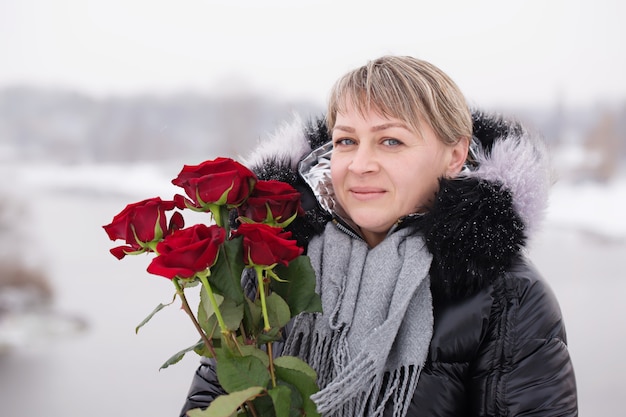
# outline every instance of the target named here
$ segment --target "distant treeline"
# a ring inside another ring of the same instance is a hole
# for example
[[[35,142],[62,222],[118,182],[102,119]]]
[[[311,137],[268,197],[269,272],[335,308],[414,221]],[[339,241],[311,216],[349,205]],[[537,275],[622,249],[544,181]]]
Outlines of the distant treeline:
[[[140,95],[128,97],[97,98],[68,91],[56,91],[23,87],[0,89],[0,160],[8,158],[57,160],[63,162],[122,162],[176,160],[192,163],[217,156],[238,156],[244,154],[261,139],[267,136],[296,113],[304,119],[323,115],[324,107],[305,100],[288,102],[272,97],[255,93],[211,96],[187,93],[167,96]],[[582,144],[589,141],[611,149],[610,153],[622,160],[626,154],[626,103],[619,106],[593,106],[573,109],[558,105],[551,109],[497,109],[501,114],[514,116],[542,134],[551,145],[555,146],[574,141]],[[603,144],[604,136],[611,136],[607,146]]]
[[[235,157],[244,153],[283,122],[293,119],[294,112],[305,118],[323,115],[323,109],[307,101],[287,102],[251,94],[214,97],[186,94],[166,96],[140,96],[99,99],[77,93],[26,88],[0,89],[0,160],[8,156],[24,159],[37,159],[42,158],[67,162],[123,162],[188,159],[197,161],[216,156],[228,156]]]

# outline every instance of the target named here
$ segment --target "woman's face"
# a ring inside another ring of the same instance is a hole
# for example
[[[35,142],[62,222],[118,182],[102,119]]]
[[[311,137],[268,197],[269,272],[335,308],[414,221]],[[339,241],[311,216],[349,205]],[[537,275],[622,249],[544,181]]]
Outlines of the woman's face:
[[[394,223],[402,216],[422,211],[429,206],[438,186],[438,178],[458,172],[456,159],[462,156],[455,154],[455,146],[445,145],[435,134],[427,123],[421,123],[422,135],[414,132],[401,119],[387,118],[372,110],[363,116],[353,106],[347,106],[345,113],[338,113],[332,134],[333,148],[331,160],[331,173],[334,190],[337,200],[351,220],[359,226],[364,237],[372,247],[381,242]]]

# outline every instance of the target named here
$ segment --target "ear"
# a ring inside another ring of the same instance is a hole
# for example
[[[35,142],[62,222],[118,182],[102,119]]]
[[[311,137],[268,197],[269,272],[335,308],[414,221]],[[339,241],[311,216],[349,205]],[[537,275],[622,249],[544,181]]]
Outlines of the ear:
[[[469,137],[461,137],[457,143],[451,147],[451,156],[446,173],[447,177],[455,177],[462,169],[467,157],[469,148]]]

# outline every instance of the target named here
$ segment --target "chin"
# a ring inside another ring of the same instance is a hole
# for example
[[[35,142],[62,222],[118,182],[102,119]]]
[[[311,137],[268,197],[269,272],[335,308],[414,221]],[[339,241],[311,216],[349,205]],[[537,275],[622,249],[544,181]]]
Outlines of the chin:
[[[367,231],[367,232],[379,234],[380,233],[386,233],[391,227],[391,225],[387,226],[379,222],[372,222],[371,216],[370,218],[360,219],[357,216],[357,220],[352,219],[358,227],[363,231]],[[360,222],[359,220],[364,220]]]

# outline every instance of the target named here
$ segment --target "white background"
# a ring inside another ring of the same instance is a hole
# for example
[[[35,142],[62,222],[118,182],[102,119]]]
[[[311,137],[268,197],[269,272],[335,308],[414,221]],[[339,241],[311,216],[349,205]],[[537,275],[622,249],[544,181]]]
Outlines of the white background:
[[[159,1],[141,0],[0,0],[0,87],[18,82],[72,88],[103,95],[139,92],[169,92],[181,89],[206,92],[225,87],[256,89],[289,97],[308,98],[322,102],[335,79],[344,72],[382,54],[409,54],[431,61],[453,77],[471,100],[483,106],[516,105],[553,106],[558,99],[574,105],[626,97],[626,69],[624,3],[617,0],[535,0],[508,2],[489,0],[398,1],[268,0],[209,1],[205,0]]]

